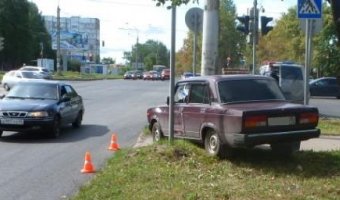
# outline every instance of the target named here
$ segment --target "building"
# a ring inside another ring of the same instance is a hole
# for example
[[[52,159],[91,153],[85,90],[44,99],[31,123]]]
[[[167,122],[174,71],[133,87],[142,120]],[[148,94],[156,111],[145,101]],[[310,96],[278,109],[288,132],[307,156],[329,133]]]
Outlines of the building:
[[[99,62],[100,56],[100,23],[99,19],[95,18],[68,17],[60,17],[60,49],[63,60],[66,59],[76,59],[82,62]],[[53,16],[44,16],[45,26],[47,30],[51,36],[52,40],[52,48],[57,50],[57,17]]]

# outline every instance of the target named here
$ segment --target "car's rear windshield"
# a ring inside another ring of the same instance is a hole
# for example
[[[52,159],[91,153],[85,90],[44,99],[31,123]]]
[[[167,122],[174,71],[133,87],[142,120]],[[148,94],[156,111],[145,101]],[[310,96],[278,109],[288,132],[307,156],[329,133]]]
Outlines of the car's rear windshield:
[[[277,100],[284,100],[285,98],[275,81],[270,79],[245,79],[243,80],[228,80],[222,81],[218,83],[218,87],[221,103],[226,103],[254,101]]]

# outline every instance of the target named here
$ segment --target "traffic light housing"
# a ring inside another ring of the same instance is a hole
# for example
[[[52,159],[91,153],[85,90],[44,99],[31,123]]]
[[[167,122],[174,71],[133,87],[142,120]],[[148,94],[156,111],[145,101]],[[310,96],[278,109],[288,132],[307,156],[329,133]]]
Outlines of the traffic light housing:
[[[236,27],[236,29],[246,34],[247,36],[249,33],[249,23],[250,17],[248,16],[240,16],[242,17],[237,17],[237,18],[240,22],[241,24]]]
[[[262,36],[266,35],[267,33],[273,29],[273,27],[271,26],[266,25],[271,21],[274,19],[271,17],[261,16],[261,30]]]
[[[0,52],[4,47],[4,38],[0,36]]]

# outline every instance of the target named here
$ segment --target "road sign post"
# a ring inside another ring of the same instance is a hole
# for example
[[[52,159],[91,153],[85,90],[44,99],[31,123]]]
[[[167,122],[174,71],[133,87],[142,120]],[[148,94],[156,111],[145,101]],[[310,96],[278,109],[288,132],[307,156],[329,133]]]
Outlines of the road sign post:
[[[298,18],[307,20],[306,21],[305,35],[305,60],[304,89],[304,105],[308,105],[309,101],[309,97],[308,93],[309,89],[309,69],[311,64],[312,52],[312,20],[315,19],[321,19],[322,13],[322,0],[298,0]]]

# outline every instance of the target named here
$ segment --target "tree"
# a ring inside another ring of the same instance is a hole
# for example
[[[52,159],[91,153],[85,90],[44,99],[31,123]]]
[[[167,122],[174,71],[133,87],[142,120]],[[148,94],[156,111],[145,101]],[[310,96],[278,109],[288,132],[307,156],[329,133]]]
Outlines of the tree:
[[[151,70],[153,66],[154,65],[159,64],[157,65],[162,65],[169,66],[169,51],[164,44],[158,41],[151,40],[147,40],[144,44],[136,44],[132,47],[132,51],[130,52],[124,52],[124,59],[126,59],[131,64],[137,61],[139,63],[143,63],[145,67],[146,70]]]
[[[49,36],[44,26],[43,19],[39,13],[36,5],[25,0],[0,0],[0,36],[5,37],[5,42],[4,49],[0,53],[0,63],[7,69],[11,69],[19,67],[24,63],[30,63],[37,58],[40,57],[41,51],[41,44],[43,44],[46,54],[52,54]]]
[[[257,57],[260,62],[271,61],[294,61],[298,63],[304,63],[305,43],[305,36],[301,30],[297,16],[297,11],[296,6],[288,10],[287,14],[283,14],[281,18],[277,21],[276,25],[272,31],[271,31],[265,36],[260,37],[257,52]]]
[[[224,66],[226,61],[228,57],[232,59],[231,63],[233,64],[228,67],[238,67],[241,65],[241,61],[246,48],[245,36],[239,33],[236,29],[236,8],[232,0],[221,0],[220,4],[219,15],[220,32],[219,37],[219,56],[218,65],[220,68]],[[185,71],[192,71],[193,51],[193,32],[188,32],[186,40],[185,38],[183,46],[180,50],[176,55],[176,67],[177,73],[182,73]],[[201,52],[202,46],[202,38],[199,34],[197,48],[197,52]],[[197,58],[198,64],[196,65],[200,66],[201,59],[201,55],[202,54],[198,53]],[[218,71],[222,71],[219,68]]]
[[[113,58],[109,57],[106,58],[105,56],[102,60],[102,63],[109,64],[115,64],[116,62]]]

